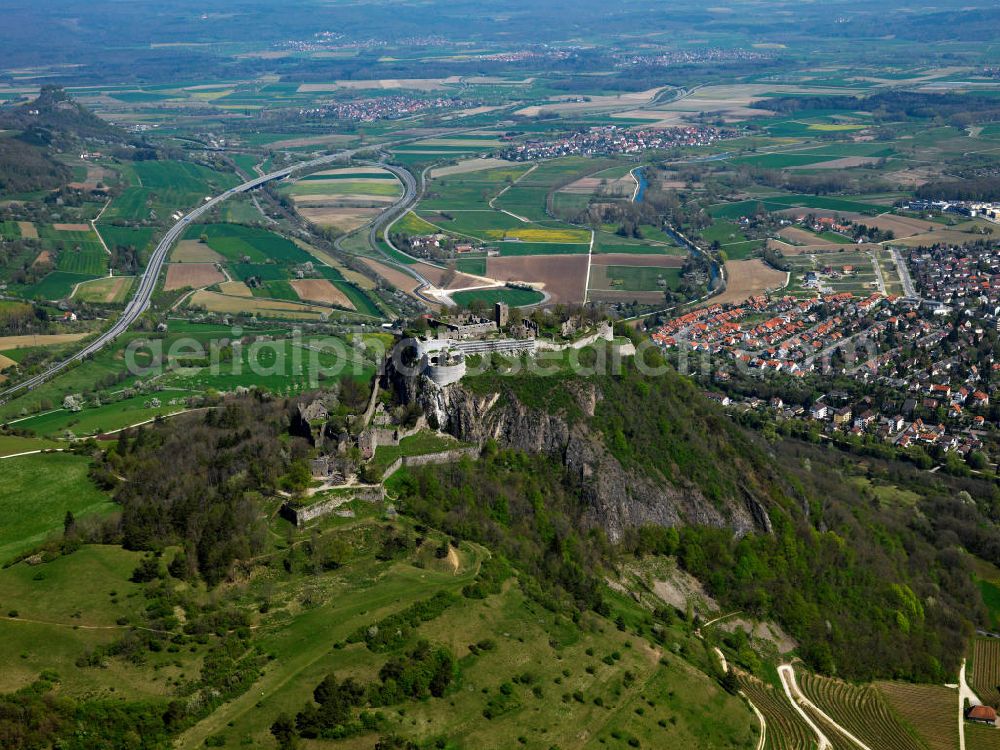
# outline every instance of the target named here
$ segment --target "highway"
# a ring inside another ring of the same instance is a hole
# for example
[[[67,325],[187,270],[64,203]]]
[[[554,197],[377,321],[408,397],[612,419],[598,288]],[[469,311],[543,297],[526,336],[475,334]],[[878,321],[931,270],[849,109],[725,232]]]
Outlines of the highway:
[[[421,177],[421,185],[419,191],[416,179],[410,171],[393,165],[383,164],[382,166],[397,176],[404,186],[404,196],[387,211],[381,214],[370,226],[369,243],[374,250],[389,258],[392,265],[412,276],[421,283],[414,291],[414,295],[430,305],[441,304],[439,300],[429,298],[424,294],[424,290],[434,285],[415,269],[404,264],[399,263],[382,251],[378,244],[378,233],[387,232],[416,203],[423,188],[423,173]],[[400,252],[386,236],[385,241],[394,250]]]
[[[387,209],[369,223],[368,228],[369,235],[368,240],[370,248],[382,257],[387,264],[411,276],[421,284],[413,292],[419,299],[430,305],[443,304],[440,300],[429,298],[423,291],[433,286],[432,282],[408,264],[400,263],[379,246],[378,238],[380,233],[385,232],[412,208],[419,198],[423,185],[423,173],[421,177],[421,185],[419,191],[416,179],[411,172],[401,167],[380,161],[380,166],[396,175],[404,187],[404,194]],[[334,242],[336,249],[346,252],[341,243],[354,233],[350,233],[339,236]],[[385,241],[392,249],[402,254],[386,236]],[[414,258],[413,260],[433,265],[427,261]]]
[[[296,172],[351,158],[358,153],[372,150],[371,145],[323,156],[254,178],[204,202],[192,210],[169,229],[156,247],[145,269],[139,279],[139,286],[126,308],[113,324],[85,347],[70,357],[53,365],[43,372],[0,393],[0,403],[4,403],[12,396],[23,390],[30,390],[45,382],[74,363],[85,359],[102,349],[122,334],[147,310],[159,276],[170,249],[191,224],[196,223],[199,218],[214,207],[235,195],[249,191],[269,182],[283,178]],[[408,193],[397,206],[415,198],[415,183],[411,174],[403,172],[409,176],[409,182],[404,180]]]

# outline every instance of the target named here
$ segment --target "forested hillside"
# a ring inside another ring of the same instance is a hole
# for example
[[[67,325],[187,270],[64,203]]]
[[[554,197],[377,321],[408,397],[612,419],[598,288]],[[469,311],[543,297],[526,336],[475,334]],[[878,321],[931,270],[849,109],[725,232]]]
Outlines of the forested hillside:
[[[0,142],[0,193],[20,193],[58,189],[72,178],[72,171],[54,155],[60,151],[72,148],[78,143],[95,140],[104,143],[118,143],[127,140],[124,132],[100,119],[86,108],[71,99],[64,89],[56,86],[43,86],[38,98],[28,103],[0,107]]]
[[[963,497],[981,501],[961,503],[963,522],[956,521],[953,480],[930,480],[915,468],[892,464],[869,465],[868,472],[888,473],[921,496],[916,508],[879,502],[849,481],[848,462],[815,447],[792,442],[767,443],[733,425],[686,380],[671,372],[650,378],[629,365],[622,376],[581,380],[553,378],[481,378],[473,388],[496,387],[504,396],[480,421],[510,426],[512,403],[572,421],[577,435],[584,425],[625,468],[625,489],[610,502],[595,492],[609,464],[593,464],[581,473],[574,463],[574,444],[551,446],[546,458],[525,456],[516,429],[498,439],[516,449],[488,455],[482,462],[412,471],[399,487],[406,509],[452,533],[503,546],[578,604],[593,605],[600,567],[624,552],[673,555],[726,606],[777,620],[801,643],[801,655],[817,670],[861,680],[879,676],[939,681],[954,673],[973,622],[982,622],[983,608],[963,547],[993,559],[1000,534],[993,520],[998,494],[990,484],[972,482]],[[665,529],[644,523],[642,483],[674,488],[659,501],[674,505],[684,521],[680,529]],[[597,392],[593,417],[588,417],[572,396],[593,384]],[[766,507],[767,519],[755,517],[755,528],[747,530],[741,514],[749,504]],[[606,533],[624,518],[639,519],[624,530],[618,546],[607,543]],[[700,493],[720,514],[707,515],[703,501],[692,503],[692,493]],[[691,521],[700,512],[707,521]]]
[[[574,434],[599,442],[620,468],[576,456],[555,442],[537,453],[511,441],[486,439],[483,459],[445,467],[413,469],[393,481],[403,510],[432,526],[503,552],[535,580],[544,600],[565,611],[603,610],[602,571],[623,554],[672,554],[722,602],[761,618],[776,618],[800,643],[803,657],[818,670],[859,679],[884,676],[941,681],[957,667],[965,637],[984,614],[962,547],[995,559],[1000,535],[989,516],[997,499],[992,488],[971,481],[967,489],[982,502],[953,508],[954,480],[928,481],[914,469],[890,464],[869,466],[869,472],[894,472],[896,481],[921,493],[916,508],[875,502],[846,479],[848,467],[814,446],[789,442],[766,443],[730,423],[684,379],[673,373],[652,377],[630,367],[619,377],[574,380],[524,377],[493,379],[502,396],[495,409],[544,413],[545,419],[571,421]],[[132,549],[156,549],[175,544],[185,547],[189,569],[213,585],[225,578],[233,562],[257,555],[263,545],[262,500],[274,491],[306,486],[308,442],[288,436],[288,407],[280,402],[244,400],[148,430],[108,451],[97,472],[123,506],[121,541]],[[608,498],[599,474],[623,470],[624,493]],[[596,406],[590,416],[570,393],[585,394],[596,387]],[[662,496],[643,496],[643,485],[667,488]],[[678,506],[647,510],[652,501]]]

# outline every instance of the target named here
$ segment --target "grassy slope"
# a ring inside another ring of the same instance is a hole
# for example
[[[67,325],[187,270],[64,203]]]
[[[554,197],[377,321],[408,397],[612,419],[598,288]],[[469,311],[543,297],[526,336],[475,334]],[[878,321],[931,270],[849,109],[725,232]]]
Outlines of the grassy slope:
[[[68,510],[80,516],[92,513],[106,512],[114,507],[106,494],[94,487],[87,477],[89,458],[57,453],[35,455],[4,459],[0,468],[0,561],[4,562],[43,540],[48,533],[61,530],[65,514]]]
[[[642,747],[701,746],[738,749],[753,745],[752,717],[742,703],[689,663],[615,627],[611,621],[589,613],[577,625],[564,616],[549,612],[524,593],[522,581],[510,578],[500,593],[481,600],[462,598],[438,618],[416,629],[409,644],[422,637],[451,649],[459,663],[457,682],[446,697],[385,707],[386,729],[422,743],[446,736],[450,747],[510,748],[514,737],[523,737],[527,747],[624,745],[629,737],[639,738]],[[370,505],[355,503],[356,519],[328,519],[313,529],[294,531],[278,518],[271,523],[271,551],[258,561],[257,573],[237,585],[223,585],[212,597],[254,611],[254,641],[272,658],[250,690],[221,707],[182,735],[176,747],[200,748],[207,737],[225,736],[227,745],[273,746],[269,726],[280,712],[296,713],[309,700],[314,687],[330,672],[371,682],[389,655],[372,653],[361,643],[333,649],[352,632],[442,591],[458,592],[476,577],[487,550],[465,542],[444,561],[432,552],[445,538],[431,529],[427,543],[397,562],[375,560],[376,538],[385,523]],[[86,546],[73,553],[39,565],[19,564],[0,571],[0,601],[4,615],[16,609],[17,617],[0,616],[0,635],[6,644],[0,655],[0,691],[17,690],[48,668],[58,671],[66,695],[169,699],[184,681],[198,675],[203,655],[201,647],[146,654],[139,664],[110,656],[102,668],[75,666],[79,656],[124,634],[118,618],[137,618],[146,604],[142,586],[127,580],[141,555],[110,546]],[[276,562],[318,538],[344,539],[352,553],[344,567],[318,572],[297,568],[290,575]],[[488,721],[481,712],[503,683],[513,684],[514,707]],[[680,629],[670,635],[697,664],[704,661],[703,646]],[[310,741],[309,747],[373,747],[378,733],[338,742]],[[474,657],[468,645],[488,638],[497,648]],[[271,602],[267,615],[256,613],[262,598]],[[614,605],[636,609],[629,600]],[[637,610],[626,619],[647,616]]]

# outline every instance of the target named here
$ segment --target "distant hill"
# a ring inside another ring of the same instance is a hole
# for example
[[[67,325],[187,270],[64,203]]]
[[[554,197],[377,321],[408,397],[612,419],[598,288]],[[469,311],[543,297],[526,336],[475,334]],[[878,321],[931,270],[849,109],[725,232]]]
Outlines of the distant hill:
[[[71,98],[62,87],[44,86],[35,101],[24,104],[0,108],[0,131],[6,131],[0,139],[0,191],[7,194],[57,189],[72,179],[71,170],[54,156],[57,152],[69,150],[86,143],[120,143],[127,140],[127,133],[102,120],[88,109]]]
[[[0,108],[0,129],[22,131],[24,141],[40,144],[47,144],[66,139],[92,139],[127,140],[126,133],[119,128],[104,121],[84,106],[74,100],[61,86],[43,86],[36,100],[24,104]]]

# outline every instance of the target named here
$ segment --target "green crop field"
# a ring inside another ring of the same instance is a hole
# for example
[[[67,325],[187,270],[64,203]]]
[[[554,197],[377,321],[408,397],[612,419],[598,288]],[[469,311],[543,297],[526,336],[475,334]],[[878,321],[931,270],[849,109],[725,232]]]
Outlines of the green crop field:
[[[532,290],[504,287],[502,288],[464,291],[451,294],[452,300],[461,305],[467,305],[475,300],[481,301],[491,305],[497,302],[505,302],[511,306],[529,306],[542,301],[543,295],[539,292]]]
[[[435,178],[429,182],[425,194],[419,206],[419,212],[442,210],[447,211],[457,211],[465,209],[488,209],[488,201],[524,174],[531,167],[525,166],[499,168]]]
[[[764,169],[779,169],[810,165],[830,161],[835,157],[807,152],[785,153],[765,154],[734,159],[733,163],[746,165]]]
[[[390,180],[398,180],[391,172],[385,171],[379,172],[343,172],[331,174],[318,173],[306,175],[300,178],[299,181],[326,181],[355,180],[360,179],[367,180],[371,179]]]
[[[78,283],[99,277],[97,274],[77,274],[58,270],[50,273],[34,285],[26,287],[20,290],[22,296],[29,299],[59,300],[70,296],[74,288]]]
[[[885,207],[851,200],[825,196],[801,195],[769,195],[758,200],[748,200],[711,206],[708,210],[714,218],[733,219],[754,214],[759,206],[763,206],[765,210],[773,212],[794,208],[814,209],[862,213],[872,215],[885,211]]]
[[[475,275],[484,276],[487,271],[487,262],[486,258],[459,258],[455,263],[456,269],[460,272]]]
[[[586,194],[562,192],[560,191],[554,193],[552,197],[552,210],[554,215],[571,220],[587,208],[591,200],[591,196]]]
[[[256,296],[298,302],[300,298],[294,290],[286,280],[272,280],[265,282],[263,286],[253,289],[253,296]]]
[[[487,208],[481,209],[428,212],[421,205],[418,216],[425,221],[445,231],[469,235],[482,239],[487,239],[487,230],[513,230],[533,226],[507,214]]]
[[[587,254],[590,245],[584,244],[549,242],[498,242],[490,245],[498,250],[501,256],[555,255],[578,254]]]
[[[641,238],[626,237],[617,233],[618,228],[613,225],[605,225],[595,233],[594,253],[621,253],[685,255],[687,251],[676,243],[673,238],[658,227],[644,225],[640,227]]]
[[[745,235],[738,225],[727,221],[715,221],[711,226],[701,231],[701,239],[707,243],[718,242],[722,245],[737,242],[741,242],[747,239]]]
[[[57,261],[57,270],[69,273],[96,276],[102,275],[107,271],[108,255],[99,245],[97,248],[84,250],[66,249],[62,250]]]
[[[99,223],[98,228],[107,246],[112,250],[117,247],[134,247],[141,253],[150,249],[154,229],[142,227],[125,227]]]
[[[422,219],[411,211],[407,213],[393,225],[392,232],[398,232],[410,235],[422,235],[433,234],[440,231],[439,227]]]
[[[189,162],[164,160],[133,162],[124,172],[129,184],[122,194],[114,198],[103,218],[109,222],[114,219],[137,220],[149,220],[152,211],[159,220],[168,220],[171,213],[177,210],[187,210],[202,201],[205,197],[215,195],[239,183],[239,178],[234,174],[223,173]]]
[[[723,245],[721,249],[725,253],[727,260],[743,260],[753,257],[756,251],[765,246],[766,242],[763,240],[748,240],[740,242],[734,242]]]
[[[141,161],[133,163],[132,168],[142,187],[154,190],[168,190],[180,193],[202,193],[206,188],[215,189],[232,187],[239,183],[234,175],[224,174],[190,162],[172,161]]]
[[[996,629],[1000,629],[1000,586],[994,581],[980,580],[978,583],[983,599],[985,605],[990,618],[991,628]]]
[[[238,263],[231,266],[234,273],[239,279],[245,281],[250,278],[255,277],[265,281],[271,281],[287,279],[289,275],[284,267],[275,264],[259,263],[255,264],[251,263]]]
[[[607,277],[612,283],[610,288],[631,291],[656,291],[664,288],[675,289],[679,287],[681,282],[681,269],[675,268],[628,266],[607,266],[606,271]],[[658,283],[662,279],[666,281],[666,287],[662,286]]]
[[[68,430],[78,437],[109,432],[151,420],[158,416],[177,413],[185,409],[185,399],[192,394],[188,392],[167,390],[139,396],[84,409],[76,413],[61,409],[20,421],[17,426],[31,430],[40,435],[61,438]],[[152,406],[152,399],[159,400],[160,406]]]
[[[79,516],[107,512],[114,507],[107,495],[96,488],[88,479],[89,457],[58,453],[49,453],[2,459],[0,463],[0,563],[6,562],[18,554],[43,541],[49,533],[61,531],[65,514],[70,511]]]
[[[403,194],[402,185],[396,181],[391,182],[383,180],[376,182],[351,181],[335,179],[336,180],[323,181],[313,180],[294,183],[287,191],[291,195],[297,196],[330,195],[344,196],[357,195],[395,196]]]
[[[286,238],[260,228],[238,224],[208,224],[191,226],[185,234],[185,239],[196,240],[206,236],[208,246],[231,262],[241,261],[242,257],[248,257],[253,264],[269,260],[285,264],[298,264],[316,261],[311,255]]]
[[[58,443],[54,441],[32,437],[26,437],[9,434],[0,434],[0,457],[10,456],[42,450],[59,447]],[[20,352],[25,350],[15,350]]]

